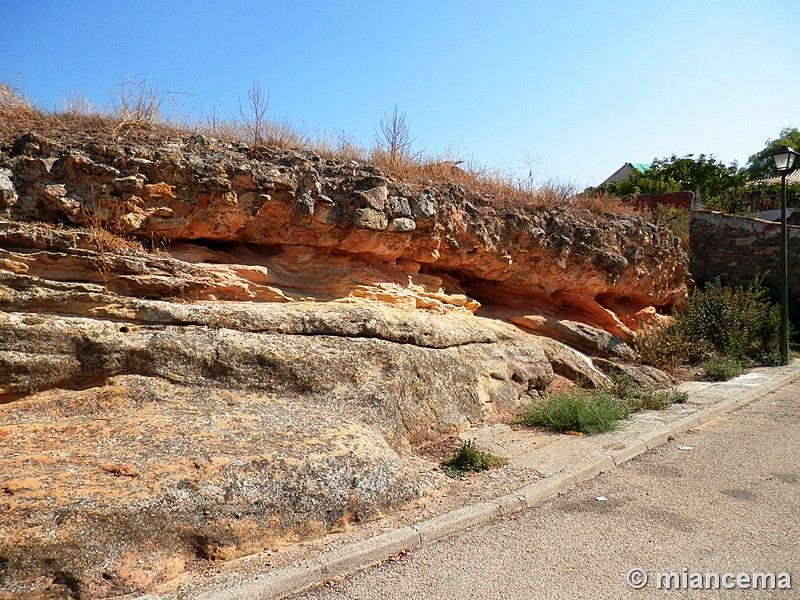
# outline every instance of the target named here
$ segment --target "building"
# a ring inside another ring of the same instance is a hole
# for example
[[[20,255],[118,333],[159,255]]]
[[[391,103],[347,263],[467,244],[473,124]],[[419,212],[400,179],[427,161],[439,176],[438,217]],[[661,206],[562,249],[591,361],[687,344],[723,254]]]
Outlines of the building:
[[[747,182],[748,187],[752,186],[781,185],[781,176],[777,175],[772,177],[754,180]],[[786,176],[786,185],[800,185],[800,169],[793,171]]]
[[[626,162],[610,176],[597,187],[602,187],[614,182],[625,180],[632,172],[637,171],[643,173],[649,168],[649,165],[640,163],[630,163]]]
[[[750,204],[749,212],[754,213],[761,218],[769,220],[777,220],[779,216],[772,219],[772,215],[779,215],[779,208],[781,204],[780,188],[781,182],[781,175],[748,181],[746,185],[747,189],[746,195]],[[798,189],[800,185],[800,170],[796,170],[786,175],[786,181],[788,197],[787,217],[794,212],[790,205],[797,206],[800,199],[800,193]],[[790,220],[790,224],[799,224],[795,222],[800,218],[800,214],[795,214]]]

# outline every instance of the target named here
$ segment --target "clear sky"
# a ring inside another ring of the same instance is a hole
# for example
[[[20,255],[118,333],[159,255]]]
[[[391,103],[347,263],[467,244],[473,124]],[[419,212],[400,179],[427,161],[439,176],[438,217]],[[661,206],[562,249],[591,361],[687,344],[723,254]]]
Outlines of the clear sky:
[[[143,77],[160,91],[186,92],[174,97],[183,113],[236,115],[254,79],[270,94],[270,114],[309,132],[348,133],[364,145],[371,145],[379,119],[397,104],[409,123],[416,150],[440,153],[450,146],[482,166],[527,172],[526,159],[535,159],[535,177],[585,185],[597,184],[625,162],[646,162],[671,155],[708,153],[727,163],[737,159],[742,164],[785,126],[800,127],[800,3],[796,0],[595,0],[324,1],[186,0],[0,0],[0,75],[46,109],[75,91],[102,105],[125,77]]]

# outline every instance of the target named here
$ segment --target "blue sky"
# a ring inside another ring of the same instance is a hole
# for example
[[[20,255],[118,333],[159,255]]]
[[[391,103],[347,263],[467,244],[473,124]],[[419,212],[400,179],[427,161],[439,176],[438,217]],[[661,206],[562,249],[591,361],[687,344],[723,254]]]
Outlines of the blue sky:
[[[397,104],[409,122],[416,150],[437,154],[454,147],[462,157],[493,169],[526,171],[532,159],[537,180],[557,179],[583,185],[597,184],[625,162],[646,162],[674,154],[712,154],[724,162],[743,162],[786,126],[800,127],[800,58],[797,53],[800,3],[766,0],[474,1],[259,1],[0,0],[0,76],[20,86],[27,97],[48,109],[75,91],[102,105],[125,77],[143,77],[161,92],[184,92],[173,97],[183,113],[236,115],[254,79],[270,94],[270,114],[309,132],[347,133],[366,146],[372,142],[379,119]]]

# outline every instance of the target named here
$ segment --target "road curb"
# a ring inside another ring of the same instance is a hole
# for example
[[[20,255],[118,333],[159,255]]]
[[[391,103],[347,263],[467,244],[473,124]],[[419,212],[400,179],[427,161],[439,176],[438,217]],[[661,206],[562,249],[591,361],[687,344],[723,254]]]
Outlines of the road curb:
[[[601,473],[612,469],[685,433],[691,429],[716,419],[800,378],[800,364],[782,368],[786,372],[773,374],[766,383],[749,389],[729,383],[722,393],[736,393],[736,397],[725,398],[667,425],[661,425],[651,431],[627,440],[625,448],[620,450],[596,452],[558,473],[533,482],[518,490],[506,495],[375,536],[369,539],[335,549],[293,566],[235,580],[226,577],[223,590],[217,587],[189,597],[201,600],[276,600],[331,579],[335,579],[380,563],[396,555],[428,545],[471,528],[489,523],[499,518],[513,515],[561,494]]]

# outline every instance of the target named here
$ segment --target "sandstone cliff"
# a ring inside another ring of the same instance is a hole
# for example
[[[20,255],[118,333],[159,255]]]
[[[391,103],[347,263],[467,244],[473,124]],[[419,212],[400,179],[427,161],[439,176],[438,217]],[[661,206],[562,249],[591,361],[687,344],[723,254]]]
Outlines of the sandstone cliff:
[[[103,596],[137,591],[178,573],[189,560],[230,558],[275,544],[315,535],[400,507],[441,485],[443,477],[413,453],[419,445],[515,410],[545,392],[555,372],[592,383],[603,378],[575,349],[597,357],[624,359],[634,356],[626,344],[637,325],[685,296],[686,259],[671,234],[639,219],[564,207],[500,208],[495,200],[459,185],[424,180],[404,181],[369,165],[269,147],[249,148],[202,137],[136,136],[120,140],[67,131],[34,131],[6,139],[0,149],[0,403],[0,595]]]

